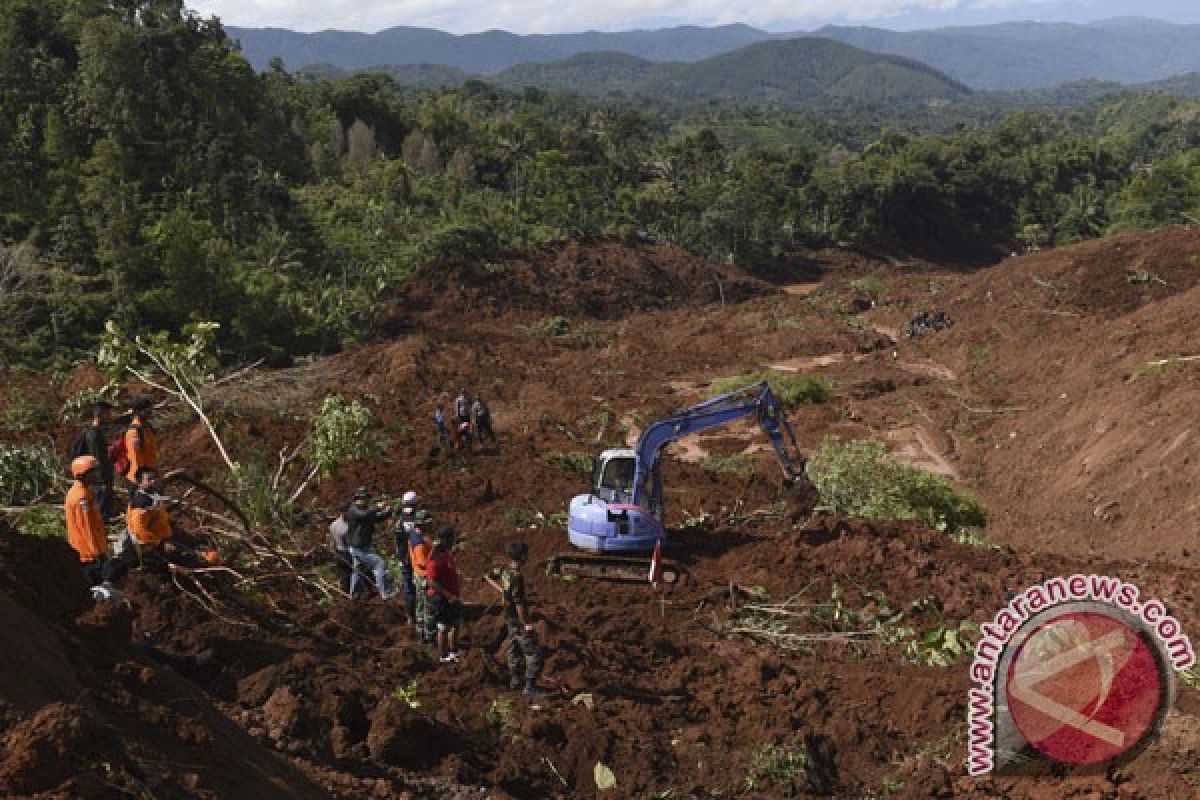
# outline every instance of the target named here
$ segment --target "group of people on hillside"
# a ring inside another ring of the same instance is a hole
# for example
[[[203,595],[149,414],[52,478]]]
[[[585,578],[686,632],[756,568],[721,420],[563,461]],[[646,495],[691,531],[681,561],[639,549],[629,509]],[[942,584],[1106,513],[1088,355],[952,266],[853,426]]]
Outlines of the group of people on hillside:
[[[456,530],[446,523],[434,529],[433,520],[416,491],[406,491],[397,507],[382,501],[372,503],[370,490],[361,486],[330,526],[330,538],[341,589],[355,598],[364,593],[368,575],[385,603],[403,592],[408,619],[419,642],[436,646],[440,663],[459,661],[458,634],[463,618],[462,583],[454,554]],[[528,555],[528,546],[518,541],[507,548],[509,563],[484,578],[502,597],[509,637],[508,659],[511,689],[523,689],[526,696],[541,697],[548,694],[537,685],[543,659],[529,610],[521,567]],[[385,558],[375,550],[376,526],[391,522],[394,539],[394,554],[400,566],[402,586],[399,591],[392,585]]]
[[[490,440],[494,445],[497,441],[492,424],[490,409],[482,397],[477,395],[473,398],[464,387],[452,403],[454,431],[452,436],[448,430],[445,413],[441,401],[436,405],[434,415],[435,434],[440,448],[445,452],[452,446],[455,450],[471,451],[476,440],[482,448],[485,440]]]
[[[159,458],[157,435],[152,423],[153,405],[146,399],[135,401],[122,420],[123,428],[110,444],[108,431],[117,425],[111,420],[112,404],[97,401],[89,408],[90,422],[72,442],[68,451],[72,483],[64,503],[68,544],[77,552],[87,582],[94,586],[118,581],[132,565],[171,563],[192,567],[209,566],[217,560],[216,552],[203,549],[197,541],[173,525],[169,500],[158,492]],[[125,494],[123,533],[117,538],[116,547],[110,546],[108,525],[121,519],[119,496]]]
[[[113,406],[103,401],[90,406],[88,424],[69,446],[70,468],[73,481],[64,503],[68,542],[78,555],[83,573],[99,598],[119,594],[114,587],[131,567],[177,565],[196,569],[217,564],[219,556],[172,523],[172,502],[159,492],[159,442],[152,422],[153,406],[148,400],[138,400],[120,419],[112,420]],[[368,488],[360,487],[330,526],[334,562],[342,592],[359,598],[372,583],[387,602],[403,591],[408,619],[421,643],[436,645],[441,663],[458,661],[458,632],[463,619],[462,583],[454,556],[456,530],[450,525],[433,526],[433,519],[415,491],[407,491],[396,508],[385,502],[372,502]],[[543,659],[530,615],[521,568],[529,552],[524,542],[508,547],[509,564],[484,578],[502,596],[509,635],[508,661],[514,686],[533,698],[547,695],[537,684]],[[483,438],[495,439],[487,406],[480,397],[471,402],[464,390],[453,406],[456,417]],[[390,524],[402,578],[400,591],[392,586],[386,559],[374,548],[377,526]],[[126,495],[123,530],[111,546],[107,526],[122,519],[119,497]],[[155,650],[149,655],[164,663],[175,664],[172,657]]]

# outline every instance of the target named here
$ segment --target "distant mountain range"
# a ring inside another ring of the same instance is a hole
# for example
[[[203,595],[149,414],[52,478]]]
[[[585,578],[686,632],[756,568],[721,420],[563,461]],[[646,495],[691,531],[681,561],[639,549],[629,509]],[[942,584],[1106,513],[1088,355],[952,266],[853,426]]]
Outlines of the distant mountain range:
[[[458,36],[430,29],[399,27],[372,34],[331,31],[308,34],[279,29],[228,28],[230,35],[241,42],[244,53],[257,68],[263,69],[277,56],[291,69],[320,64],[350,71],[379,66],[427,65],[452,68],[468,75],[493,76],[515,66],[562,61],[584,53],[624,54],[648,62],[699,62],[761,42],[821,36],[863,49],[918,60],[975,89],[1041,89],[1072,81],[1097,80],[1137,85],[1200,70],[1200,25],[1180,25],[1139,18],[1119,18],[1088,24],[1017,22],[991,25],[898,32],[875,28],[825,27],[816,32],[774,34],[741,24],[707,28],[687,26],[648,31],[530,35],[493,31]],[[649,68],[630,62],[622,66],[605,56],[606,70],[644,72]]]
[[[619,96],[666,102],[734,101],[748,105],[769,105],[787,108],[809,108],[882,105],[895,106],[942,105],[968,96],[971,90],[927,65],[901,57],[872,53],[829,39],[808,37],[781,41],[766,41],[696,62],[656,62],[616,52],[583,53],[555,62],[521,64],[481,79],[500,87],[517,91],[529,87],[594,96]],[[458,85],[474,76],[449,66],[405,65],[384,69],[402,84],[421,89]],[[335,66],[323,65],[302,71],[319,78],[341,74]]]

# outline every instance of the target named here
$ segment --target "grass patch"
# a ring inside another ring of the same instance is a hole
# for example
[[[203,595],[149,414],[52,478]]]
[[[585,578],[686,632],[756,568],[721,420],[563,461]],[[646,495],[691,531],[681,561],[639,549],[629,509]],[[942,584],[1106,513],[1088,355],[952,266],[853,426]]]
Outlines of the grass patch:
[[[807,472],[825,503],[839,515],[871,519],[912,520],[955,536],[969,533],[986,524],[986,511],[978,501],[958,489],[944,478],[888,458],[884,444],[871,441],[843,442],[827,438],[809,460]]]
[[[571,452],[553,451],[543,455],[543,459],[546,463],[572,473],[584,475],[590,475],[593,469],[593,457],[590,453],[582,452]]]
[[[868,297],[873,300],[878,300],[884,295],[887,289],[886,285],[878,276],[870,276],[854,280],[849,283],[849,288],[856,293]]]
[[[726,456],[716,455],[708,455],[703,458],[700,463],[705,470],[718,473],[727,473],[737,475],[746,475],[753,471],[756,461],[752,456],[740,454]]]
[[[768,381],[771,390],[785,407],[793,408],[805,404],[813,405],[827,402],[833,397],[834,389],[830,381],[819,375],[804,375],[767,371],[763,371],[717,380],[712,385],[713,394],[724,394],[753,385],[764,380]]]
[[[561,316],[551,316],[543,319],[528,326],[523,327],[524,332],[532,338],[543,340],[566,335],[570,333],[570,324],[568,318]]]
[[[808,772],[815,765],[811,754],[802,742],[794,741],[784,744],[768,744],[762,747],[755,756],[747,771],[744,781],[746,789],[750,791],[769,789],[780,789],[785,796],[793,796],[802,790],[807,782]]]
[[[1143,378],[1176,369],[1186,364],[1200,361],[1200,356],[1180,356],[1176,355],[1148,362],[1137,367],[1127,378],[1127,382],[1135,382]]]
[[[783,317],[773,317],[769,318],[764,322],[763,327],[766,332],[774,332],[778,330],[786,329],[802,331],[807,329],[807,319],[805,315],[792,315]]]

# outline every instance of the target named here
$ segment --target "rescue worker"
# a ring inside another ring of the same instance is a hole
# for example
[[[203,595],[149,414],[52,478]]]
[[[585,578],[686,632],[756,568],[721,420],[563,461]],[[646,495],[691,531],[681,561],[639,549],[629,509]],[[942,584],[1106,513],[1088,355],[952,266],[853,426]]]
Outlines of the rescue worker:
[[[496,437],[492,425],[489,408],[486,403],[481,397],[477,397],[471,407],[471,414],[473,421],[475,435],[481,446],[486,438],[495,443]]]
[[[414,523],[408,542],[410,561],[413,569],[416,607],[416,618],[415,623],[418,636],[423,644],[434,644],[436,640],[436,621],[430,607],[429,598],[428,564],[432,549],[431,537],[425,533],[431,529],[432,518],[426,510],[420,509],[414,514]]]
[[[409,490],[402,496],[400,509],[397,513],[396,521],[393,531],[395,539],[395,553],[401,567],[402,585],[408,621],[415,626],[417,624],[416,593],[409,541],[416,524],[415,520],[419,498],[416,492]]]
[[[466,389],[463,388],[453,402],[453,409],[458,423],[466,422],[470,422],[470,415],[471,401]]]
[[[113,580],[120,573],[120,565],[109,558],[107,532],[101,513],[100,506],[90,485],[101,480],[101,464],[93,455],[81,455],[72,460],[70,468],[74,481],[65,499],[64,506],[68,544],[77,552],[86,580],[93,586]]]
[[[109,418],[112,405],[106,401],[100,400],[90,406],[90,422],[83,430],[72,445],[69,455],[73,458],[83,455],[90,455],[99,462],[99,475],[94,487],[95,498],[106,521],[111,519],[117,514],[116,497],[114,491],[114,468],[108,450],[108,443],[106,439],[106,430],[110,422]]]
[[[143,468],[148,468],[154,471],[158,470],[159,456],[157,446],[156,434],[151,423],[152,405],[150,399],[142,398],[134,402],[131,409],[132,419],[129,427],[124,436],[126,457],[130,463],[125,476],[129,482],[135,486],[139,483],[138,472]]]
[[[440,403],[435,409],[434,417],[435,431],[439,448],[444,452],[448,450],[449,442],[449,438],[445,420],[445,416]]]
[[[514,542],[507,547],[508,565],[492,571],[491,575],[485,576],[485,581],[502,595],[508,638],[507,661],[510,673],[509,684],[512,689],[523,689],[526,696],[534,698],[546,697],[550,694],[537,686],[543,663],[543,656],[529,610],[525,582],[521,569],[528,556],[528,545],[523,542]]]
[[[457,650],[457,634],[462,618],[461,584],[453,552],[455,530],[449,525],[439,528],[430,558],[426,566],[428,585],[427,594],[431,611],[437,625],[437,643],[440,661],[444,663],[460,660]]]
[[[333,554],[334,567],[340,589],[345,593],[350,594],[351,578],[353,574],[353,559],[346,541],[349,528],[344,512],[340,512],[329,526],[330,543]]]
[[[218,554],[212,550],[201,550],[199,542],[185,532],[176,530],[168,508],[172,501],[158,492],[156,469],[143,466],[136,472],[137,485],[131,495],[127,513],[127,524],[134,546],[126,549],[123,555],[127,562],[136,559],[140,564],[166,562],[192,568],[211,566],[218,562]]]
[[[350,594],[356,596],[358,587],[362,580],[363,569],[368,569],[373,576],[381,597],[385,601],[391,600],[395,594],[390,586],[384,558],[374,551],[373,542],[376,524],[387,520],[392,514],[392,508],[383,504],[378,504],[373,508],[369,506],[370,493],[366,487],[356,489],[352,503],[344,511],[349,528],[346,539],[352,558],[353,571],[350,581]]]

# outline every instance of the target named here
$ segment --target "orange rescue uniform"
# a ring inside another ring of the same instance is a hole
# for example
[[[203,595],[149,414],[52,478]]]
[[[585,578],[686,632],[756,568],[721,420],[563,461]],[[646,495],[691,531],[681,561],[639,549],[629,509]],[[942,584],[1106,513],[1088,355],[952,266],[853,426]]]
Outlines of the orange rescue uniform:
[[[89,563],[107,555],[108,550],[107,533],[98,504],[91,490],[84,482],[76,480],[69,491],[64,504],[68,543],[77,552],[82,563]]]
[[[172,533],[172,525],[169,513],[165,507],[154,508],[144,507],[131,503],[127,511],[127,522],[129,530],[134,539],[142,546],[157,546],[171,537]]]
[[[414,574],[423,578],[428,578],[427,568],[428,562],[433,547],[423,540],[421,544],[414,546],[410,540],[408,547],[410,557],[410,561]]]
[[[155,434],[152,428],[143,424],[140,418],[135,416],[132,421],[131,427],[125,432],[125,450],[129,463],[129,467],[125,477],[131,482],[136,483],[137,470],[143,467],[158,468],[158,454]]]

